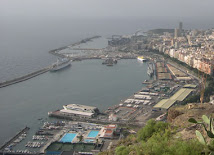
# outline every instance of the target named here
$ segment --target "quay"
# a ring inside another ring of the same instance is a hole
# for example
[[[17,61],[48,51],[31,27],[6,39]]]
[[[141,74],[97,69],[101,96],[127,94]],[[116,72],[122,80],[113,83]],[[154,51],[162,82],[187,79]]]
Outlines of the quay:
[[[7,142],[0,147],[0,151],[2,151],[8,146],[21,135],[26,132],[31,128],[28,127],[26,127],[19,132]]]
[[[51,66],[47,66],[49,67],[46,67],[42,69],[32,73],[25,75],[21,77],[19,77],[9,81],[7,81],[0,83],[0,88],[9,86],[10,85],[15,84],[20,82],[25,81],[32,78],[44,73],[48,72],[50,70]]]
[[[103,119],[91,118],[85,118],[75,117],[71,117],[71,116],[59,113],[59,111],[52,111],[54,112],[49,112],[48,115],[49,117],[53,117],[55,118],[68,120],[73,121],[82,122],[93,123],[106,124],[110,124],[113,122],[107,119]],[[134,122],[128,122],[124,120],[119,120],[121,121],[115,121],[112,123],[119,125],[130,125],[135,127],[139,127],[142,126],[138,123],[133,121]]]

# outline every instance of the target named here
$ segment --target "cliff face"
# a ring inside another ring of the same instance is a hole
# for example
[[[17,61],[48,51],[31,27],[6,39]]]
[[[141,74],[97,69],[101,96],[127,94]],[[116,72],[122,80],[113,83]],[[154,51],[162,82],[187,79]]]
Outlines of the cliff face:
[[[178,117],[178,116],[183,114],[183,113],[173,108],[171,109],[169,109],[167,119],[168,122],[172,123],[174,119]]]
[[[201,104],[198,103],[194,104],[188,104],[184,106],[176,106],[169,109],[168,114],[167,121],[168,121],[173,125],[181,127],[188,127],[192,125],[194,124],[189,123],[188,120],[190,118],[195,118],[197,120],[201,120],[201,116],[204,115],[210,116],[213,112],[214,114],[214,105],[207,103]]]
[[[174,126],[178,127],[179,129],[177,135],[183,139],[187,140],[188,139],[192,139],[196,137],[195,134],[195,130],[200,130],[202,134],[203,132],[204,134],[206,139],[206,134],[204,131],[203,127],[200,125],[190,123],[187,121],[191,118],[195,118],[196,120],[200,120],[202,121],[201,117],[203,116],[201,115],[206,115],[209,117],[213,112],[214,114],[214,105],[207,103],[202,104],[196,103],[198,104],[190,104],[183,106],[179,106],[170,108],[168,112],[168,114],[167,121]]]

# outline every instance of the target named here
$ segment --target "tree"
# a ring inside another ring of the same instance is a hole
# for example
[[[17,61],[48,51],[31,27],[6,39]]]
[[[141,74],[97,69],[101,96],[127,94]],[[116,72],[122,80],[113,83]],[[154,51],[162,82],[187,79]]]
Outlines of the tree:
[[[161,122],[157,122],[154,120],[151,120],[147,121],[147,122],[146,126],[139,131],[138,134],[137,140],[139,141],[144,140],[144,141],[151,137],[154,133],[163,131],[164,133],[164,130],[168,128],[168,123]]]

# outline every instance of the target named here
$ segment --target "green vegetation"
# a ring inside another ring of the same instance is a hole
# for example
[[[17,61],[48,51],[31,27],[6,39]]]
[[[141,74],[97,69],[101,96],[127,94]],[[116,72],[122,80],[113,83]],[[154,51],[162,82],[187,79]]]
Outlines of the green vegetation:
[[[155,122],[154,120],[150,120],[148,121],[146,126],[140,130],[139,130],[137,138],[138,141],[143,140],[145,141],[149,139],[147,138],[150,138],[154,133],[163,132],[167,129],[169,125],[167,123],[159,122]]]
[[[189,122],[197,124],[201,124],[204,128],[205,132],[206,130],[207,136],[212,140],[208,140],[210,141],[208,144],[208,142],[201,133],[201,132],[197,130],[195,131],[196,133],[196,137],[197,137],[199,142],[204,145],[209,149],[210,155],[214,154],[214,134],[213,119],[214,118],[210,117],[209,118],[205,115],[203,115],[202,118],[203,122],[196,121],[194,118],[190,118],[189,121]]]
[[[163,122],[157,122],[153,120],[149,120],[144,128],[140,129],[139,132],[135,135],[130,135],[126,138],[122,140],[119,141],[117,147],[113,150],[109,150],[111,151],[100,153],[104,155],[110,154],[123,155],[182,155],[195,155],[200,154],[204,151],[205,147],[200,143],[196,140],[183,141],[182,139],[178,138],[174,138],[175,133],[176,129],[171,127],[171,125],[167,123]]]

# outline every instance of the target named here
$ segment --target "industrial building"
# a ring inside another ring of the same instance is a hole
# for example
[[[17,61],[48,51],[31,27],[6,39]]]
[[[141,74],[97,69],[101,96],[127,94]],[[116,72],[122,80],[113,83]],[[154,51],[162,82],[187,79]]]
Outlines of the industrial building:
[[[164,99],[161,100],[161,101],[156,104],[153,108],[154,108],[162,110],[167,110],[173,105],[176,103],[176,100]]]
[[[163,99],[154,106],[153,108],[161,110],[165,110],[164,111],[169,109],[169,108],[175,104],[180,102],[182,101],[190,95],[194,90],[195,89],[184,88],[182,88],[178,91],[172,96],[168,99]]]

